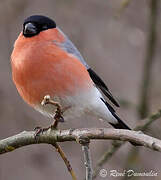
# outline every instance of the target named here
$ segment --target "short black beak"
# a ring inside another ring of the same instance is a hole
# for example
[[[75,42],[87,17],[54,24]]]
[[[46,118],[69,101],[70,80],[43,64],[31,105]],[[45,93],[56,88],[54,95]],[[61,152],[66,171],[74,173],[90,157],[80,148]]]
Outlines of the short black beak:
[[[24,35],[28,37],[30,37],[37,34],[37,29],[34,24],[30,23],[28,23],[24,26],[23,33]]]

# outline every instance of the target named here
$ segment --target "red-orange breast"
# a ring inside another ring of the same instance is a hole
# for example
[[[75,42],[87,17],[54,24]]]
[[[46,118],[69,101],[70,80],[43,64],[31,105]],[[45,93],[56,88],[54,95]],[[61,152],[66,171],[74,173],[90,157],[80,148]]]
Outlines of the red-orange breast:
[[[32,38],[25,38],[21,32],[19,36],[15,43],[13,52],[11,58],[12,69],[13,75],[13,79],[20,94],[23,98],[28,104],[33,105],[41,102],[44,96],[48,94],[52,96],[67,96],[74,95],[85,89],[87,89],[94,85],[84,65],[73,56],[67,53],[56,44],[58,42],[63,42],[64,40],[60,33],[56,28],[40,32],[39,36],[35,36]]]

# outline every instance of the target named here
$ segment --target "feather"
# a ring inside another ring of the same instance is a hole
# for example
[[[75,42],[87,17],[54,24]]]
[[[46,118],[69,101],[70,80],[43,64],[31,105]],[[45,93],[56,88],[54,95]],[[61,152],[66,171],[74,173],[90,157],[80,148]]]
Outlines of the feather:
[[[100,77],[90,68],[89,67],[88,71],[90,75],[91,78],[95,84],[103,93],[112,103],[118,107],[120,107],[117,101],[116,101],[107,87]]]

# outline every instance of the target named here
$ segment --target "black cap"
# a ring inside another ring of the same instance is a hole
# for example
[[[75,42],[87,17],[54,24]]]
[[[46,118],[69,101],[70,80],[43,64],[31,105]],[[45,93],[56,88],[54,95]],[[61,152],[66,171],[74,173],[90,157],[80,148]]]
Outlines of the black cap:
[[[51,19],[45,16],[39,15],[34,15],[32,16],[31,16],[25,19],[24,23],[23,24],[23,35],[26,37],[30,37],[34,36],[38,34],[42,31],[49,29],[56,28],[56,23]]]

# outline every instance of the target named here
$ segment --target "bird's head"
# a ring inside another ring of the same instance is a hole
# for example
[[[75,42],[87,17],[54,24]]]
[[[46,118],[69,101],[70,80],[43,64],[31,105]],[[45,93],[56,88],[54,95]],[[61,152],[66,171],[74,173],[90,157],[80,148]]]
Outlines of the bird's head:
[[[24,23],[23,24],[23,35],[26,37],[32,37],[38,34],[42,31],[44,31],[50,29],[56,28],[56,23],[51,19],[45,16],[39,15],[34,15],[32,16],[31,16],[25,19]]]

